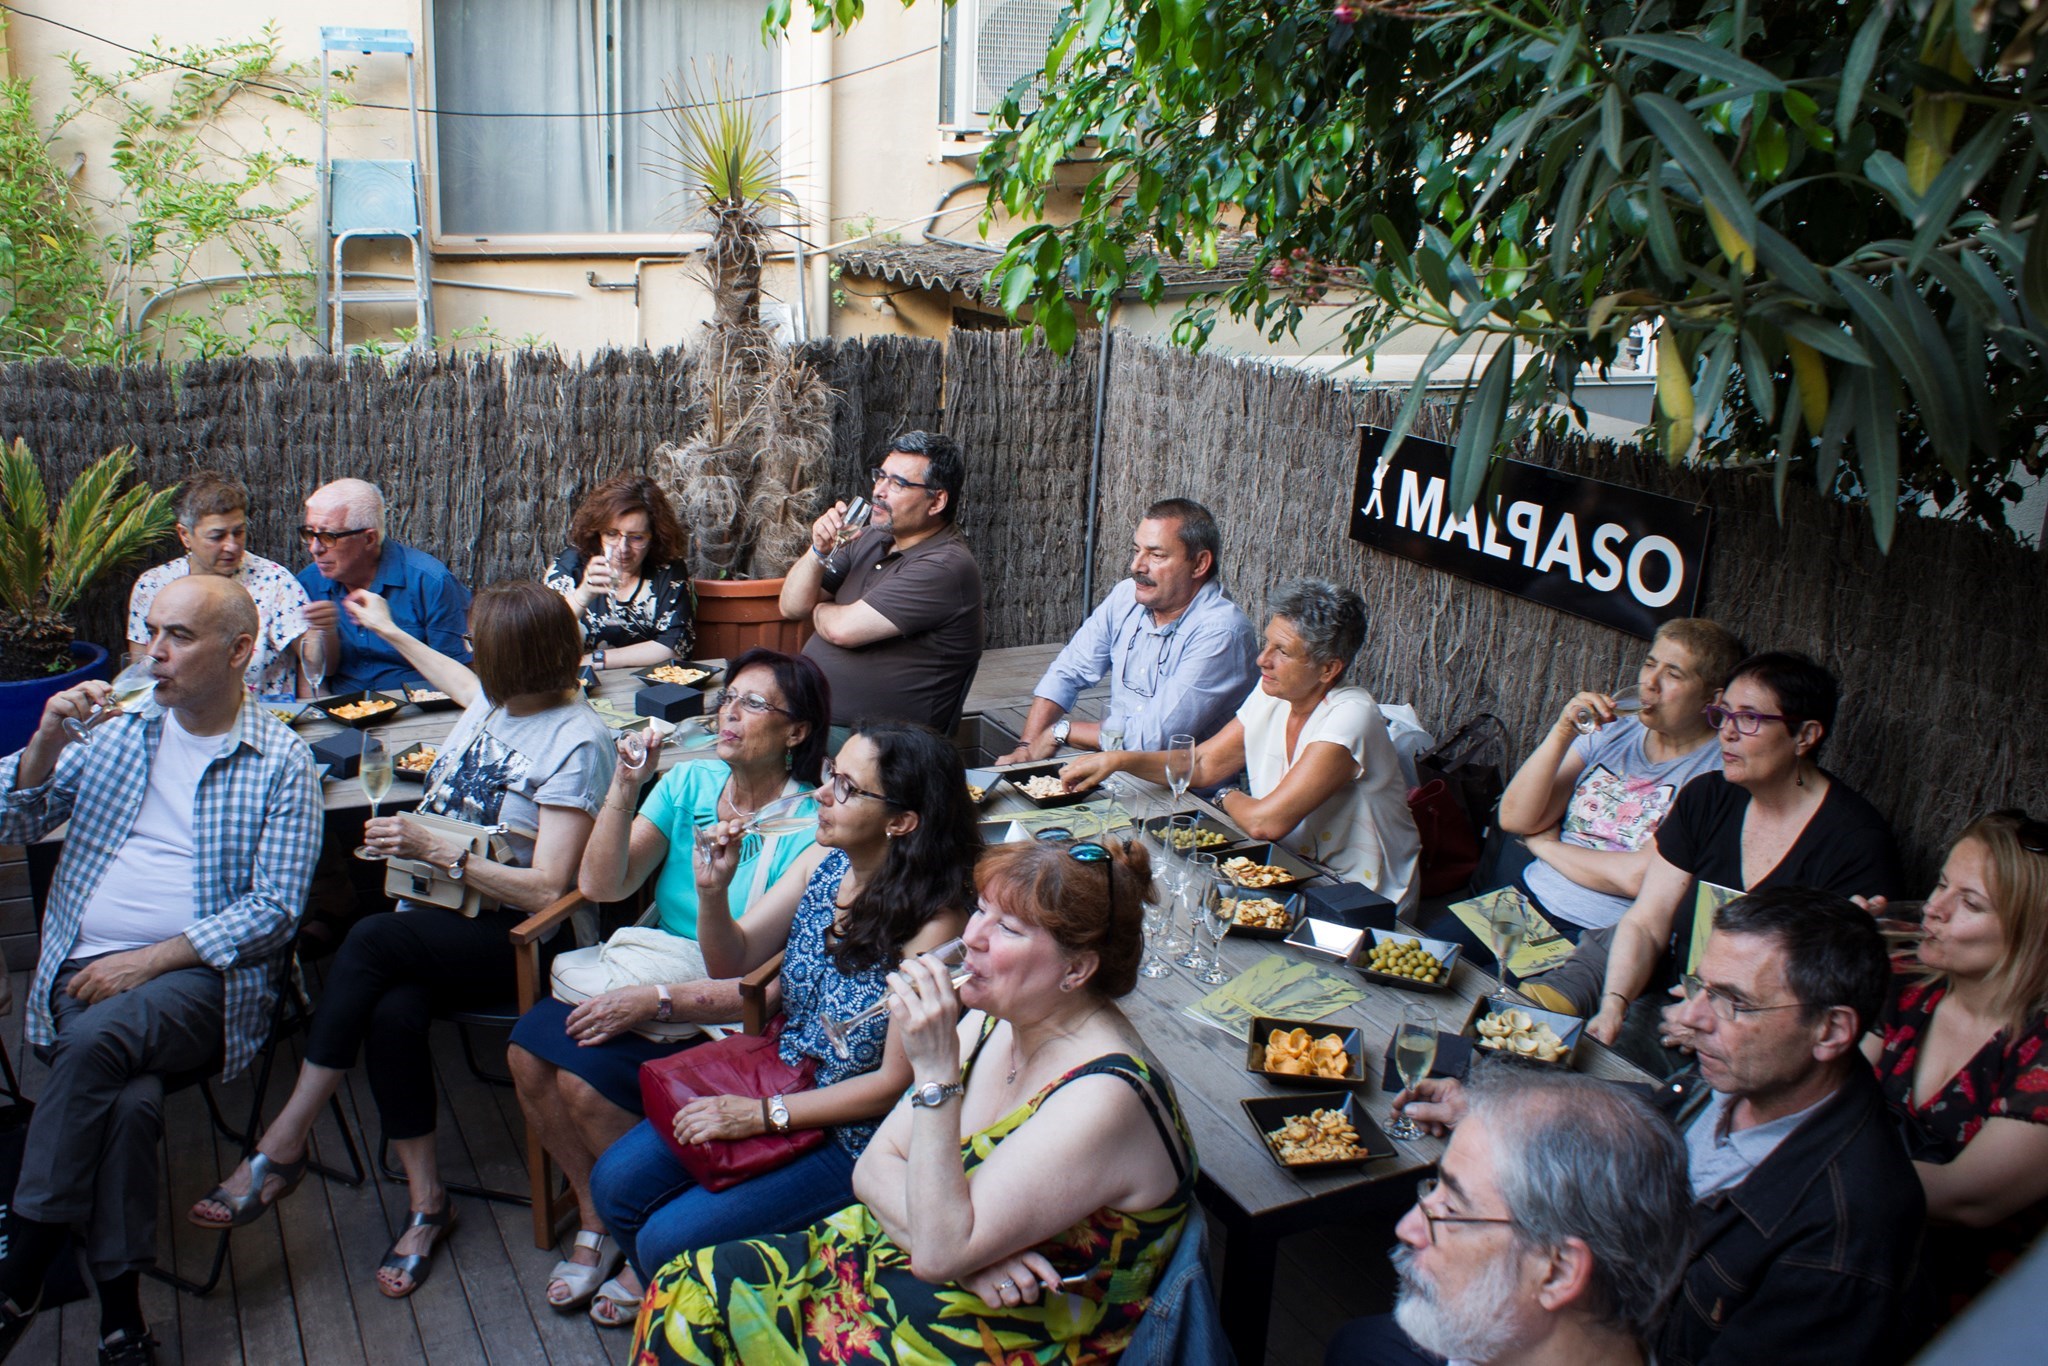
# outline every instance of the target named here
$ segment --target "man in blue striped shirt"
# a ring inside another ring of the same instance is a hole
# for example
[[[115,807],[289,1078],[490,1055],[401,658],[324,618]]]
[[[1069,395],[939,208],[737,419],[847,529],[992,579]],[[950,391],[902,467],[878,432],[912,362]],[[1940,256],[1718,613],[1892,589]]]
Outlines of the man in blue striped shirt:
[[[320,845],[321,793],[310,751],[241,686],[260,621],[247,591],[228,577],[192,576],[166,585],[149,609],[147,654],[157,671],[154,695],[74,742],[62,723],[91,716],[111,690],[94,680],[52,697],[26,749],[0,763],[0,843],[26,843],[70,822],[50,893],[28,1003],[27,1038],[50,1069],[33,1113],[0,1261],[0,1357],[27,1328],[46,1271],[68,1228],[80,1228],[101,1301],[101,1361],[133,1366],[154,1360],[138,1296],[138,1273],[154,1261],[163,1078],[218,1068],[231,1079],[253,1060],[268,1025],[277,960],[291,942]]]
[[[1166,499],[1149,506],[1134,533],[1131,572],[1090,615],[1038,683],[1020,747],[1000,761],[1006,763],[1049,758],[1062,744],[1088,749],[1164,750],[1175,733],[1206,740],[1230,720],[1258,680],[1258,639],[1249,619],[1219,586],[1220,534],[1210,510],[1191,499]],[[1067,717],[1081,692],[1107,678],[1111,693],[1101,724]]]

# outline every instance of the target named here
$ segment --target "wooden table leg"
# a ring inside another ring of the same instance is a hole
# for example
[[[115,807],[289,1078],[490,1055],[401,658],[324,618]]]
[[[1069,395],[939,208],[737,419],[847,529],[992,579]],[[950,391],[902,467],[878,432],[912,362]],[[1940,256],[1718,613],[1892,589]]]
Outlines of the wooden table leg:
[[[1226,1198],[1215,1201],[1215,1212],[1220,1215],[1226,1231],[1219,1310],[1225,1335],[1240,1366],[1264,1366],[1277,1254],[1278,1235],[1260,1222],[1249,1217]]]

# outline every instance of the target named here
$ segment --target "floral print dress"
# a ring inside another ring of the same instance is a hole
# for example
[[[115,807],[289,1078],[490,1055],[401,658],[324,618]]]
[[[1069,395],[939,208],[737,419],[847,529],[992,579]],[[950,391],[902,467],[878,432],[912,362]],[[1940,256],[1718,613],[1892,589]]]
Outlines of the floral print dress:
[[[636,1329],[635,1366],[711,1366],[715,1363],[894,1363],[898,1366],[950,1366],[954,1363],[1067,1363],[1072,1366],[1113,1361],[1126,1346],[1183,1231],[1196,1177],[1187,1130],[1171,1091],[1139,1058],[1113,1053],[1083,1064],[1051,1082],[1014,1111],[963,1141],[962,1157],[970,1180],[976,1167],[1063,1085],[1086,1075],[1111,1074],[1130,1084],[1142,1100],[1175,1165],[1179,1183],[1165,1205],[1139,1213],[1102,1208],[1036,1249],[1063,1275],[1105,1267],[1111,1274],[1082,1293],[1052,1293],[1033,1305],[994,1308],[956,1284],[930,1285],[912,1274],[909,1256],[889,1238],[864,1204],[852,1205],[806,1231],[692,1251],[661,1268],[648,1291]],[[994,1021],[985,1021],[980,1043],[985,1045]],[[981,1044],[962,1072],[970,1075]]]
[[[2035,1014],[2022,1031],[2000,1030],[1924,1104],[1916,1104],[1914,1076],[1921,1048],[1947,984],[1925,980],[1916,965],[1903,961],[1881,1024],[1883,1044],[1877,1067],[1878,1079],[1909,1155],[1916,1161],[1943,1165],[1954,1160],[1991,1118],[2010,1118],[2048,1125],[2048,1014]],[[2038,1205],[2013,1215],[1991,1229],[1963,1229],[1930,1221],[1922,1265],[1933,1281],[1937,1313],[1944,1321],[2016,1260],[2048,1224],[2048,1208]]]

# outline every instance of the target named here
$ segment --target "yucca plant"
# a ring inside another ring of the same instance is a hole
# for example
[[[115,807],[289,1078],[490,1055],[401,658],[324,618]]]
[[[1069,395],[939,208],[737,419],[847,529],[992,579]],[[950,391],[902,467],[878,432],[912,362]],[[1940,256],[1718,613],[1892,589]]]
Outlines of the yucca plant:
[[[75,633],[65,614],[102,574],[139,555],[170,532],[175,522],[174,489],[153,492],[146,485],[119,491],[134,471],[133,447],[118,447],[75,478],[52,517],[44,479],[30,448],[19,438],[0,451],[0,680],[21,681],[75,668],[69,648]]]

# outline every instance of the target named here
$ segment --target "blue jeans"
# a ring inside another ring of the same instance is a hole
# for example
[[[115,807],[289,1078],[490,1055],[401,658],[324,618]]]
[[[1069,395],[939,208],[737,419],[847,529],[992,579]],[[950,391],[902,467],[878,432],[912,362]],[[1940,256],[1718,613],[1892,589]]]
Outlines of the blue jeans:
[[[699,1187],[649,1122],[644,1119],[604,1152],[592,1170],[592,1196],[606,1230],[617,1240],[645,1284],[654,1272],[682,1253],[730,1241],[801,1230],[854,1203],[851,1181],[855,1160],[836,1140],[780,1168],[760,1174],[720,1193]]]

